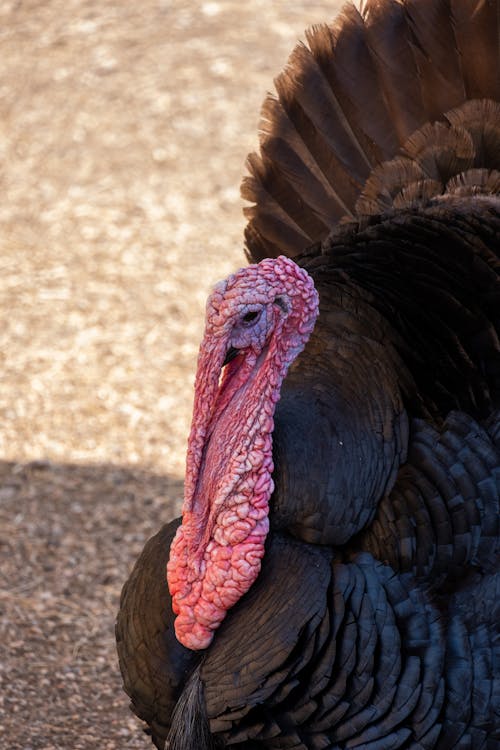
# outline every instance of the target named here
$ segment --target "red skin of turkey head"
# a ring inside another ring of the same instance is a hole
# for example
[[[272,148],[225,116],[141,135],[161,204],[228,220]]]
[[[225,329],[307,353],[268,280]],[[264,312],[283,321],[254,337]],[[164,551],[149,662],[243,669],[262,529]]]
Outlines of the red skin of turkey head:
[[[227,611],[250,587],[259,573],[268,527],[269,500],[273,490],[272,438],[274,413],[282,382],[291,363],[304,348],[318,316],[318,295],[308,274],[288,258],[280,256],[242,269],[216,286],[207,303],[205,332],[198,358],[192,425],[188,443],[182,523],[172,543],[166,572],[174,611],[176,637],[186,648],[206,649]]]

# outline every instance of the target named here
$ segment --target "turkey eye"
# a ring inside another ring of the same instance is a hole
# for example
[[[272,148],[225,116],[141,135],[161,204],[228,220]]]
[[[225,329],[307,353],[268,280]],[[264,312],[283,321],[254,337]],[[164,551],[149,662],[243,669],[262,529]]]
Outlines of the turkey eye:
[[[288,307],[285,301],[282,297],[278,296],[274,299],[274,304],[281,308],[282,311],[286,313],[288,312]]]
[[[242,319],[243,322],[247,323],[251,322],[257,318],[259,314],[259,311],[250,311],[243,316]]]

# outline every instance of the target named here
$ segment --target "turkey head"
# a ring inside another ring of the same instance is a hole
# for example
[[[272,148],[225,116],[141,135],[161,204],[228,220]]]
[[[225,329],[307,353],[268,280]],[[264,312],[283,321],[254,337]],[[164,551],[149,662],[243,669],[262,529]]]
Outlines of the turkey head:
[[[206,649],[227,611],[250,587],[259,573],[268,527],[269,500],[273,490],[272,434],[274,413],[283,380],[290,365],[304,347],[314,326],[318,312],[318,295],[308,274],[288,258],[278,257],[244,268],[217,285],[207,302],[205,331],[198,358],[192,425],[188,443],[182,523],[172,543],[167,575],[176,620],[175,635],[183,645],[192,649]]]

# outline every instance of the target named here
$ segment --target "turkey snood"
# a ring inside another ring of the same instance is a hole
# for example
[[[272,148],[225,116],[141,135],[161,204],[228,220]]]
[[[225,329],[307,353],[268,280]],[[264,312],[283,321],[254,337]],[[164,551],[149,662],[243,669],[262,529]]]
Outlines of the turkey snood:
[[[243,269],[217,285],[207,302],[205,334],[199,351],[192,424],[188,443],[182,523],[172,544],[166,572],[176,617],[175,628],[177,639],[190,649],[206,649],[227,611],[250,587],[259,573],[268,527],[269,500],[273,490],[272,438],[274,413],[282,382],[290,365],[305,346],[318,316],[318,295],[308,274],[288,258],[278,257]]]

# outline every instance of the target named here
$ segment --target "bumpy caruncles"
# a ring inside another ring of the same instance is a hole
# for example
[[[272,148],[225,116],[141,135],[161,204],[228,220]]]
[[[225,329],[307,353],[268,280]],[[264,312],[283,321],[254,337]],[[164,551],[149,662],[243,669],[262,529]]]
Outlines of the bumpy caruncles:
[[[207,301],[205,334],[199,352],[192,423],[188,446],[182,523],[171,546],[167,577],[176,617],[175,627],[177,639],[190,649],[206,649],[227,611],[250,587],[259,573],[268,527],[269,500],[273,490],[272,438],[274,413],[282,382],[290,365],[304,347],[313,329],[318,313],[318,295],[308,274],[288,258],[281,256],[243,269],[218,284]]]

